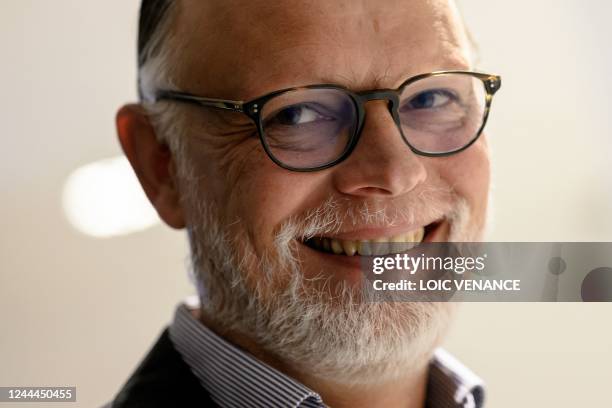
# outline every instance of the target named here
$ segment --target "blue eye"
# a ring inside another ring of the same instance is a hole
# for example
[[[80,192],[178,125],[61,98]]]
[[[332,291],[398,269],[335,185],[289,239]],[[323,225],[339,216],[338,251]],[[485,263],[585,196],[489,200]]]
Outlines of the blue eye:
[[[435,109],[443,107],[452,101],[455,97],[450,92],[443,90],[429,90],[420,93],[408,100],[401,110],[406,110]]]

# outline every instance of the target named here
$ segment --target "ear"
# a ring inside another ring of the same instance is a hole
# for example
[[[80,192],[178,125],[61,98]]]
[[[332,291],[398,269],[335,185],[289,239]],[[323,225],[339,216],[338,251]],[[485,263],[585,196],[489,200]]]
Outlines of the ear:
[[[180,200],[180,196],[175,175],[173,157],[167,145],[158,141],[154,130],[144,109],[139,105],[132,104],[121,107],[116,116],[116,122],[119,140],[123,150],[134,170],[147,196],[162,220],[171,227],[179,229],[185,227],[185,220]]]

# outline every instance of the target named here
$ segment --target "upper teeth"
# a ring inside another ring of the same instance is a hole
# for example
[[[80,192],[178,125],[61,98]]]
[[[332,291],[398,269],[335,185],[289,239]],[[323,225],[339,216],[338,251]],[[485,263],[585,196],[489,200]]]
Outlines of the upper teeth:
[[[316,248],[323,251],[333,253],[338,255],[343,254],[350,256],[357,254],[362,255],[387,255],[398,250],[405,250],[410,249],[418,245],[423,239],[425,232],[424,228],[422,227],[408,233],[390,237],[384,237],[371,240],[346,240],[318,237],[312,238],[309,242]]]

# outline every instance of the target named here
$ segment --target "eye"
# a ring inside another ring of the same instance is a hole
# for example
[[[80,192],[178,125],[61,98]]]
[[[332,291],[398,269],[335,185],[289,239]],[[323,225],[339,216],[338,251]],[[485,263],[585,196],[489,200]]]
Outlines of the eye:
[[[286,107],[278,111],[270,117],[267,121],[268,124],[277,124],[285,126],[298,126],[318,121],[333,120],[328,116],[324,115],[318,107],[312,104],[298,104]]]
[[[410,98],[404,105],[401,110],[438,109],[452,102],[455,98],[451,92],[446,90],[439,89],[437,90],[430,90],[424,91]]]

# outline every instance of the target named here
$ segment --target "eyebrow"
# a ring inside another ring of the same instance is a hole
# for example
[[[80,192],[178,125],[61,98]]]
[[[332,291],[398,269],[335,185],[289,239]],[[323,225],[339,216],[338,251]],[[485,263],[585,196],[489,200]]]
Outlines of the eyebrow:
[[[384,71],[371,74],[371,78],[366,82],[370,85],[363,85],[356,75],[348,75],[334,72],[330,75],[321,76],[318,81],[312,81],[308,83],[299,85],[299,86],[317,84],[332,84],[339,85],[356,92],[360,91],[376,89],[394,89],[398,87],[408,79],[419,75],[437,71],[460,70],[474,70],[473,65],[469,61],[465,61],[459,58],[444,56],[439,63],[431,65],[436,67],[428,70],[415,71],[408,68],[404,69],[402,74],[398,75],[391,74],[392,67],[389,64]],[[391,81],[393,85],[387,85]]]
[[[399,69],[390,64],[386,65],[383,71],[366,73],[366,79],[349,65],[349,70],[341,72],[336,71],[328,72],[314,72],[313,75],[302,81],[291,81],[283,71],[271,72],[265,76],[259,75],[255,76],[247,75],[245,79],[246,86],[233,89],[234,98],[227,95],[209,95],[211,99],[228,100],[246,102],[279,90],[322,84],[338,85],[354,92],[369,91],[379,89],[395,89],[408,79],[418,75],[437,71],[456,70],[471,70],[472,66],[468,60],[457,55],[447,54],[438,54],[436,59],[427,64],[427,68],[416,70],[412,67],[406,66]],[[191,93],[198,95],[208,95],[208,92],[195,90]],[[392,70],[399,72],[391,74]]]

